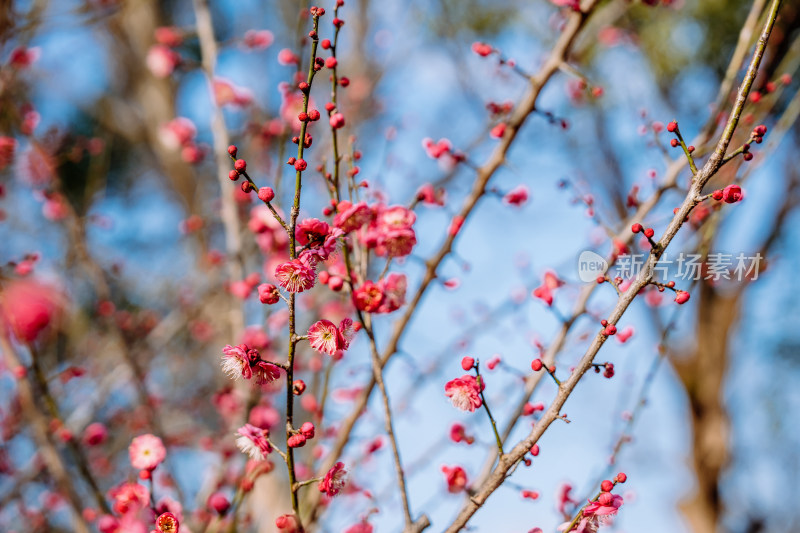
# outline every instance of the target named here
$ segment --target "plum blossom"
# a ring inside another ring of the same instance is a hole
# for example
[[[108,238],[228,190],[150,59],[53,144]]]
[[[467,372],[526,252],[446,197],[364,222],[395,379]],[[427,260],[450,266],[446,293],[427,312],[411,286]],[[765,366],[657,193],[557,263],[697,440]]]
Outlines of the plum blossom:
[[[362,522],[355,524],[344,531],[344,533],[373,533],[373,526],[369,522],[363,521]]]
[[[405,274],[391,273],[378,283],[383,295],[382,301],[377,311],[379,313],[390,313],[400,308],[405,302],[405,296],[407,288],[407,279]]]
[[[434,188],[433,184],[429,183],[426,183],[419,188],[416,195],[416,199],[426,205],[433,206],[445,206],[445,192],[444,188]]]
[[[0,136],[0,170],[4,169],[12,163],[17,145],[17,141],[12,137],[4,136]]]
[[[604,492],[594,501],[590,500],[588,504],[582,511],[582,517],[576,528],[569,530],[577,533],[596,533],[601,526],[608,525],[616,514],[624,502],[622,497],[618,495]],[[570,525],[558,527],[563,532]]]
[[[250,367],[250,360],[247,354],[248,346],[243,344],[235,346],[227,345],[223,348],[222,368],[224,372],[234,379],[241,377],[249,380],[252,376],[252,371]]]
[[[314,218],[304,220],[297,225],[296,232],[296,241],[302,248],[299,249],[300,256],[304,258],[307,263],[313,265],[320,261],[327,260],[331,254],[336,250],[337,240],[344,232],[338,228],[332,228],[325,222]]]
[[[463,468],[459,466],[447,467],[449,466],[442,466],[441,469],[445,476],[449,493],[458,493],[466,489],[467,483],[467,475]]]
[[[565,284],[563,281],[559,279],[555,273],[551,271],[548,271],[544,273],[542,285],[533,290],[532,295],[533,297],[538,298],[543,301],[546,305],[551,306],[553,302],[553,291]]]
[[[160,126],[158,135],[161,142],[167,149],[176,150],[191,144],[195,137],[197,132],[195,125],[190,119],[183,117],[177,117]]]
[[[149,502],[149,492],[146,487],[137,483],[133,483],[125,482],[113,488],[109,491],[109,495],[113,502],[113,510],[117,513],[121,515],[133,514],[148,506]]]
[[[146,65],[153,75],[159,78],[165,78],[171,75],[181,60],[180,55],[176,52],[168,47],[160,44],[156,44],[149,49],[146,58]]]
[[[291,126],[294,131],[299,132],[303,123],[299,120],[298,116],[303,110],[303,94],[295,90],[287,83],[282,83],[278,86],[282,96],[282,102],[279,112],[281,117],[285,123]],[[286,56],[287,64],[292,64],[299,61],[290,50],[286,49],[289,54],[284,54],[283,50],[279,56],[279,61],[282,54]],[[317,109],[314,99],[309,97],[308,106],[309,109]]]
[[[452,144],[447,138],[443,138],[435,142],[429,138],[424,138],[422,141],[422,145],[429,157],[433,159],[439,159],[444,155],[452,151]]]
[[[16,48],[11,51],[8,62],[13,67],[19,69],[24,69],[29,67],[38,60],[41,55],[41,49],[38,47],[26,48],[22,46]]]
[[[362,242],[367,246],[374,249],[378,256],[402,257],[409,255],[417,241],[415,232],[412,226],[416,219],[416,215],[406,207],[400,206],[387,207],[381,204],[373,206],[374,217],[366,231],[361,236]]]
[[[179,524],[178,520],[175,515],[169,512],[166,512],[157,517],[156,522],[155,522],[158,533],[179,533]]]
[[[35,340],[53,323],[59,318],[65,305],[64,298],[58,290],[33,279],[14,280],[7,284],[0,293],[0,328],[10,330],[19,341],[30,343]]]
[[[333,322],[323,319],[318,321],[311,326],[308,331],[308,339],[312,348],[321,353],[333,356],[339,351],[343,351],[348,349],[351,336],[352,336],[352,320],[348,318],[344,318],[337,328]]]
[[[217,77],[213,80],[212,87],[215,100],[218,106],[232,105],[240,108],[249,106],[253,101],[253,94],[249,89],[237,86],[227,79]]]
[[[237,430],[238,436],[236,440],[236,444],[238,448],[252,459],[259,461],[264,460],[268,454],[272,451],[272,447],[268,441],[269,433],[268,429],[259,428],[248,423]]]
[[[279,367],[266,361],[260,360],[252,364],[253,375],[258,385],[263,385],[277,380],[280,376]]]
[[[354,304],[358,310],[366,312],[376,312],[379,308],[383,300],[384,295],[379,284],[377,284],[369,279],[354,290],[353,295]]]
[[[336,496],[345,486],[345,480],[347,473],[342,462],[337,462],[326,474],[324,478],[319,482],[318,487],[319,491],[326,494],[330,497]]]
[[[391,273],[385,278],[376,283],[370,280],[366,281],[354,289],[353,300],[356,308],[364,312],[377,313],[390,313],[400,308],[405,302],[405,295],[407,287],[407,280],[405,274]]]
[[[302,257],[278,265],[275,272],[275,276],[282,287],[290,292],[302,292],[311,288],[314,286],[316,274],[312,265]]]
[[[244,35],[242,43],[243,47],[247,50],[263,50],[269,47],[274,41],[274,36],[272,32],[268,30],[247,30]]]
[[[158,43],[172,48],[180,46],[183,42],[184,39],[182,31],[178,28],[173,26],[163,26],[155,29],[154,34],[155,39]]]
[[[445,395],[450,398],[452,405],[461,410],[473,412],[482,405],[482,400],[480,396],[481,391],[485,388],[485,384],[481,381],[480,387],[476,377],[465,373],[461,378],[456,378],[448,382],[445,386]]]
[[[478,55],[482,57],[486,57],[490,55],[493,51],[492,46],[486,43],[478,42],[474,42],[471,47],[472,51]]]
[[[529,197],[529,192],[528,188],[524,185],[519,185],[510,191],[504,196],[503,200],[506,204],[516,206],[522,206],[528,201]]]
[[[221,364],[224,372],[234,379],[241,377],[248,380],[254,377],[257,384],[262,385],[276,380],[280,377],[279,367],[272,363],[263,360],[258,350],[249,348],[248,344],[241,344],[236,346],[226,345],[223,349],[223,356]]]
[[[475,438],[466,434],[466,429],[463,424],[457,423],[453,423],[450,429],[450,438],[452,441],[457,443],[464,442],[469,445],[474,444]]]
[[[161,439],[155,435],[149,434],[144,434],[133,439],[128,450],[131,463],[134,468],[141,470],[154,470],[157,466],[163,462],[166,456],[166,450]]]
[[[340,201],[337,207],[337,213],[334,219],[334,225],[346,233],[357,230],[372,220],[373,216],[373,212],[364,201],[354,204],[347,201]]]

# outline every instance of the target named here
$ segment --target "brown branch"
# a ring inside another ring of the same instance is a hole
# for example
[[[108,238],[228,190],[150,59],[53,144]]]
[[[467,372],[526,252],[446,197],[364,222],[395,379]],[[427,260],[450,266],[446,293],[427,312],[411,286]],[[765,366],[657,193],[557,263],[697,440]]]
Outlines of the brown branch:
[[[222,110],[216,101],[213,88],[217,58],[217,45],[213,30],[212,18],[207,0],[193,0],[196,22],[197,33],[200,45],[202,67],[208,81],[211,100],[212,117],[211,126],[217,177],[221,193],[221,218],[224,226],[228,273],[230,280],[234,281],[243,279],[244,266],[241,251],[240,221],[228,177],[228,156],[227,149],[230,143],[229,135]],[[244,327],[244,318],[241,306],[235,304],[230,297],[228,315],[231,338],[235,338]]]
[[[66,468],[63,461],[50,437],[49,425],[46,415],[40,411],[36,403],[32,385],[28,377],[23,377],[17,380],[17,388],[20,404],[26,419],[29,421],[38,450],[48,470],[53,477],[58,489],[67,499],[73,512],[73,519],[72,526],[77,533],[89,533],[89,528],[82,514],[84,506],[81,496],[73,484],[73,478]],[[10,368],[17,368],[23,366],[9,339],[5,335],[0,335],[0,347],[5,356],[7,364]]]
[[[642,288],[646,286],[652,278],[654,268],[660,257],[678,232],[690,212],[699,201],[703,187],[719,168],[734,132],[757,71],[776,18],[781,0],[773,0],[766,23],[760,37],[726,127],[718,143],[715,152],[698,173],[681,206],[658,243],[658,247],[651,253],[642,270],[607,318],[610,324],[616,324]],[[510,471],[539,439],[549,426],[559,415],[560,410],[584,374],[591,368],[594,358],[608,337],[601,331],[596,336],[567,381],[562,384],[554,400],[528,436],[520,442],[505,456],[499,459],[497,466],[488,478],[465,503],[458,515],[446,532],[454,533],[462,529],[473,515],[503,482]]]
[[[658,204],[665,193],[675,188],[680,174],[687,164],[686,158],[680,157],[670,163],[666,171],[662,185],[646,200],[642,202],[634,214],[621,224],[621,231],[611,239],[628,245],[633,241],[633,235],[629,230],[631,224],[643,221],[646,217]],[[572,326],[586,311],[588,301],[598,286],[594,284],[589,284],[583,288],[573,309],[571,316],[564,322],[542,357],[544,364],[553,365],[565,344]],[[751,38],[763,7],[763,3],[760,8],[754,6],[745,22],[728,70],[738,72],[750,45]],[[503,433],[503,443],[507,440],[522,415],[525,405],[538,386],[543,374],[535,373],[526,380],[525,392],[518,402],[511,418]],[[704,128],[691,143],[698,147],[697,153],[704,153],[717,126],[717,120],[707,122]],[[717,117],[722,111],[733,81],[725,81],[718,92],[717,101],[712,116]],[[488,477],[496,458],[495,454],[490,454],[477,478],[479,483]],[[772,134],[770,142],[774,141]]]

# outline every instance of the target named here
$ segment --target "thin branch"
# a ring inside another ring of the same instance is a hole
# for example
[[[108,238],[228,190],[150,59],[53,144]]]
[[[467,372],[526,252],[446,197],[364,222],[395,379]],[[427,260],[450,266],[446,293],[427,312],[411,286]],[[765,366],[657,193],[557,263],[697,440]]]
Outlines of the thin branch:
[[[641,271],[610,314],[608,320],[609,324],[616,324],[641,290],[647,285],[652,278],[654,268],[660,256],[673,239],[683,224],[688,214],[695,205],[704,185],[719,168],[758,70],[768,40],[776,19],[781,0],[773,0],[766,23],[760,37],[751,62],[739,91],[731,116],[714,153],[699,172],[685,199],[658,243],[660,252],[650,255]],[[563,383],[556,397],[529,435],[521,441],[505,456],[499,459],[497,466],[486,481],[477,489],[476,494],[467,500],[456,518],[445,532],[455,533],[463,528],[474,514],[500,485],[506,477],[508,471],[515,466],[537,441],[553,421],[559,417],[560,410],[584,374],[591,368],[594,358],[608,337],[601,332],[596,336],[567,381]]]
[[[50,437],[49,427],[46,415],[40,411],[36,404],[33,388],[27,377],[22,377],[16,381],[19,401],[25,417],[29,422],[41,457],[48,470],[54,479],[59,491],[65,495],[73,512],[73,519],[72,526],[77,533],[89,533],[90,530],[82,514],[84,503],[73,483],[73,479],[67,469]],[[4,355],[9,368],[16,368],[23,366],[9,339],[0,333],[0,348]]]

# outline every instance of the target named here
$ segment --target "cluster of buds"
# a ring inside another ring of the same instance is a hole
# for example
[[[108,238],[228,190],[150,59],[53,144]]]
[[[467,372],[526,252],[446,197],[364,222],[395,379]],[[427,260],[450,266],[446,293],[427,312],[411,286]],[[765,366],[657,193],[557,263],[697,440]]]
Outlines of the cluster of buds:
[[[723,201],[726,203],[736,203],[742,200],[743,194],[741,187],[736,184],[731,184],[723,189],[714,191],[711,196],[714,200]]]
[[[651,239],[654,235],[654,228],[644,228],[641,223],[636,223],[631,226],[631,231],[636,234],[637,233],[643,233],[646,238]]]
[[[746,143],[742,146],[743,157],[745,161],[749,161],[753,159],[753,155],[750,151],[751,143],[754,142],[760,145],[763,141],[763,137],[767,131],[767,127],[762,124],[753,129],[750,138],[750,142]]]
[[[306,422],[301,425],[300,430],[294,430],[288,437],[287,442],[287,446],[291,448],[296,448],[303,447],[306,443],[306,441],[314,438],[315,434],[315,425],[311,422]]]
[[[603,335],[608,336],[614,336],[617,332],[617,328],[614,324],[610,324],[606,319],[601,320],[601,325],[604,329],[603,331]]]
[[[319,112],[313,109],[309,114],[303,113],[298,114],[298,118],[302,121],[319,120]],[[313,141],[313,137],[308,133],[306,133],[303,142],[303,147],[307,149],[312,145]],[[292,136],[292,143],[296,144],[300,143],[300,136]],[[317,118],[310,118],[314,116]]]
[[[683,142],[677,122],[673,120],[667,124],[667,131],[676,135],[676,138],[670,139],[670,146],[674,148],[682,144]],[[694,152],[696,148],[692,145],[686,146],[686,151],[690,154]]]
[[[307,162],[303,159],[298,159],[294,157],[290,157],[287,161],[288,165],[294,166],[296,171],[301,172],[307,169]]]
[[[674,292],[676,296],[674,301],[678,304],[681,305],[689,301],[690,297],[690,292],[681,290],[675,288],[675,281],[670,281],[665,284],[660,283],[652,281],[650,283],[656,287],[659,292],[663,292],[668,289]]]
[[[615,369],[613,363],[606,362],[601,364],[593,364],[592,366],[595,372],[595,373],[599,374],[603,369],[603,376],[608,379],[612,378],[615,374]]]
[[[539,493],[535,491],[522,491],[523,498],[538,499]],[[538,444],[535,444],[531,447],[530,452],[531,456],[535,457],[538,456],[540,452],[540,448]],[[532,459],[525,456],[523,458],[523,462],[527,468],[532,465]]]

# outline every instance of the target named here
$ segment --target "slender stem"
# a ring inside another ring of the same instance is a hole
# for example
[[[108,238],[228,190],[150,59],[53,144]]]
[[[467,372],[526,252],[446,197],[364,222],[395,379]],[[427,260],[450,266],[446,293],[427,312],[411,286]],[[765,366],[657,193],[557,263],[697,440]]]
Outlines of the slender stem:
[[[483,391],[483,386],[484,382],[479,370],[479,362],[476,361],[475,369],[478,382],[479,392],[483,406],[490,420],[498,449],[499,457],[503,457],[504,453],[501,438],[498,431],[496,422],[490,410]]]
[[[149,497],[150,507],[152,512],[154,516],[157,516],[155,500],[154,489],[154,481],[152,473],[148,479],[149,483]]]
[[[268,200],[263,202],[269,209],[274,217],[287,233],[289,233],[290,229],[286,222],[280,215],[272,204]],[[254,181],[245,170],[240,173],[252,186],[257,192],[258,188]],[[235,157],[231,156],[229,157],[235,161]]]
[[[322,480],[322,478],[314,478],[306,480],[297,482],[296,482],[294,486],[294,490],[298,490],[298,489],[311,484],[316,483]]]
[[[687,146],[681,133],[679,128],[676,123],[676,127],[674,132],[686,157],[693,175],[697,175],[697,168],[693,158],[692,153]]]
[[[337,202],[340,201],[340,168],[341,158],[339,154],[338,143],[338,129],[331,126],[333,161],[333,187]],[[337,103],[338,75],[338,65],[332,69],[331,78],[331,101],[336,107]],[[337,49],[340,26],[335,26],[334,37],[330,50],[332,58],[336,58]],[[334,18],[338,17],[339,7],[338,2],[334,10]]]
[[[286,387],[286,431],[287,441],[293,432],[294,399],[293,384],[294,360],[296,352],[296,294],[292,292],[289,296],[289,341],[286,371],[287,380]],[[302,186],[302,170],[296,171],[294,200],[290,215],[289,232],[289,253],[292,260],[297,259],[296,240],[296,228],[299,211]],[[297,481],[294,458],[294,448],[287,446],[285,461],[287,466],[289,478],[292,508],[297,521],[299,530],[303,531],[297,491],[295,485]],[[313,34],[307,78],[308,89],[303,92],[303,112],[307,114],[308,110],[310,90],[316,70],[316,56],[318,41],[319,15],[313,15]],[[308,125],[308,121],[303,121],[301,128],[298,145],[297,160],[303,159],[304,151],[304,143]]]
[[[66,444],[70,450],[80,473],[89,486],[97,504],[103,512],[110,514],[110,509],[100,489],[97,481],[91,472],[88,461],[80,446],[74,439],[70,439]],[[39,362],[39,356],[32,347],[30,350],[32,363],[33,376],[42,397],[52,418],[60,422],[63,420],[57,403],[50,390],[49,385]]]
[[[357,316],[368,336],[370,348],[373,376],[378,386],[381,395],[384,412],[385,429],[389,437],[392,448],[395,467],[397,475],[397,481],[400,491],[404,514],[406,531],[410,529],[414,524],[411,514],[405,476],[403,469],[396,437],[394,431],[390,402],[383,378],[383,371],[380,360],[380,356],[371,323],[360,310],[356,309]],[[354,283],[352,277],[352,267],[346,242],[343,246],[343,253],[348,274],[347,281],[351,296],[354,291]]]
[[[558,387],[561,387],[561,382],[555,375],[555,368],[553,367],[548,367],[547,364],[542,361],[542,365],[544,369],[551,377],[554,381]]]

